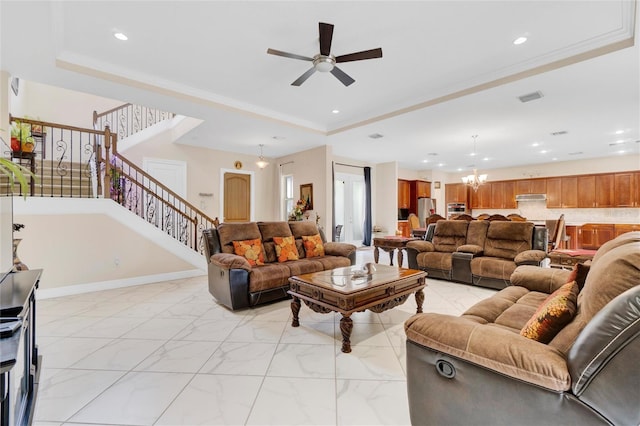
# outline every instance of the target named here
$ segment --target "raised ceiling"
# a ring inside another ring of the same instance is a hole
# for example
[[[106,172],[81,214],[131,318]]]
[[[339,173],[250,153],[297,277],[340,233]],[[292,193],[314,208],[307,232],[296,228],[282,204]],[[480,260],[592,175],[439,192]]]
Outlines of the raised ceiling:
[[[264,156],[277,157],[326,144],[332,145],[335,155],[375,163],[397,160],[402,168],[420,170],[436,168],[450,172],[467,171],[473,166],[486,169],[617,155],[637,155],[640,150],[640,57],[634,39],[638,13],[635,1],[606,0],[602,1],[336,1],[292,2],[250,1],[1,2],[1,68],[21,78],[107,97],[156,107],[205,120],[203,124],[177,142],[232,152],[258,153],[258,144],[264,144]],[[317,73],[298,88],[289,84],[309,68],[310,63],[266,54],[267,47],[311,57],[318,52],[318,21],[335,24],[331,54],[335,56],[381,46],[384,58],[340,64],[340,68],[357,81],[347,88],[329,74]],[[543,98],[523,104],[517,97],[540,90]],[[115,30],[125,33],[130,39],[124,42],[113,38]],[[473,135],[478,135],[475,157],[468,156],[473,150]],[[523,45],[511,43],[519,36],[529,37]],[[373,140],[372,133],[384,136]]]

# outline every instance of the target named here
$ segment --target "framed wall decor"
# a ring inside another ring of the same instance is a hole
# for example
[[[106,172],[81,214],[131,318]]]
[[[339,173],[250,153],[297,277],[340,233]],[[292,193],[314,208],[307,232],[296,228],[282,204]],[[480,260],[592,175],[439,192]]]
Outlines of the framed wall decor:
[[[300,185],[300,199],[305,201],[306,203],[306,209],[309,210],[313,210],[313,188],[311,183],[307,184],[304,184]]]

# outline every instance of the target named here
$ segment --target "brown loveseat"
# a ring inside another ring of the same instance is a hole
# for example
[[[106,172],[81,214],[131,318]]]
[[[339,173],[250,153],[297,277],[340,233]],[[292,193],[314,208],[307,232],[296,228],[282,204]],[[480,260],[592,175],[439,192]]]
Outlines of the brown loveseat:
[[[431,278],[436,278],[499,289],[509,286],[509,278],[518,265],[540,265],[547,256],[547,229],[542,227],[536,227],[530,222],[492,221],[441,220],[436,223],[431,241],[412,241],[407,244],[408,262],[409,268],[426,270]]]
[[[630,232],[606,243],[596,253],[581,290],[571,281],[574,316],[567,315],[567,325],[557,324],[559,331],[546,343],[526,337],[521,332],[550,294],[570,280],[571,271],[531,266],[520,266],[511,277],[512,285],[473,306],[459,317],[431,313],[415,315],[406,321],[407,380],[410,415],[413,424],[430,425],[582,425],[593,424],[640,425],[640,406],[638,396],[640,373],[637,363],[640,356],[640,232]],[[539,315],[551,325],[558,311],[551,311],[549,315]]]
[[[290,276],[349,266],[355,263],[356,247],[350,244],[342,243],[326,242],[323,234],[313,222],[305,221],[296,222],[270,222],[222,223],[216,228],[204,230],[205,242],[205,253],[208,263],[208,272],[209,290],[218,302],[234,310],[287,297],[289,286],[288,280]],[[251,265],[245,257],[234,254],[233,242],[260,239],[264,255],[264,265]],[[279,262],[276,256],[274,237],[289,237],[294,236],[299,259]],[[324,256],[307,258],[302,240],[302,236],[312,236],[318,234],[322,237]]]

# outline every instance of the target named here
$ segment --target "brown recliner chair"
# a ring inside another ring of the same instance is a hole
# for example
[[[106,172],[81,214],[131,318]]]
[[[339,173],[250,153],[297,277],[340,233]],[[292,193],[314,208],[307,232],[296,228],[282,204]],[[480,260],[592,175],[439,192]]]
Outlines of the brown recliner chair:
[[[459,317],[431,313],[415,315],[405,322],[407,358],[407,383],[411,423],[417,425],[585,425],[589,424],[616,425],[640,425],[640,407],[638,393],[640,374],[638,363],[640,356],[640,232],[630,232],[604,244],[594,257],[582,289],[577,297],[577,314],[546,344],[523,336],[519,332],[549,295],[568,281],[571,271],[531,266],[520,266],[511,277],[512,285],[473,306]]]

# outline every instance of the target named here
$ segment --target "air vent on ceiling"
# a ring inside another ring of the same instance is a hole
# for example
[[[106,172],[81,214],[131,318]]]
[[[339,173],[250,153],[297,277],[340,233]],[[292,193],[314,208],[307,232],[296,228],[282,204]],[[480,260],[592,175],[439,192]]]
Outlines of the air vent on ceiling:
[[[566,130],[564,130],[560,131],[552,132],[551,135],[555,136],[564,135],[568,133]]]
[[[524,103],[539,99],[543,97],[543,95],[539,90],[535,92],[523,95],[518,97],[519,100]]]
[[[373,133],[375,134],[371,134],[367,137],[374,139],[384,138],[383,137],[383,135],[378,133]]]

